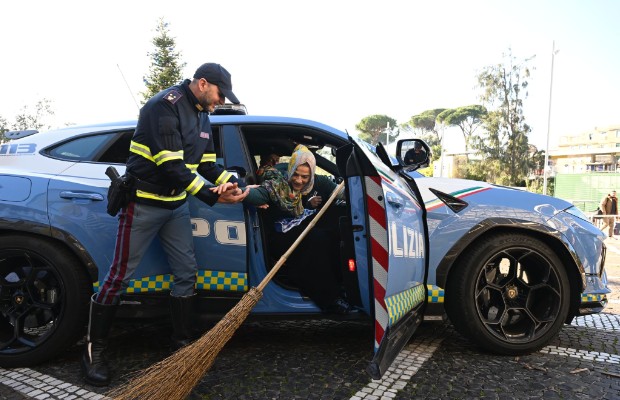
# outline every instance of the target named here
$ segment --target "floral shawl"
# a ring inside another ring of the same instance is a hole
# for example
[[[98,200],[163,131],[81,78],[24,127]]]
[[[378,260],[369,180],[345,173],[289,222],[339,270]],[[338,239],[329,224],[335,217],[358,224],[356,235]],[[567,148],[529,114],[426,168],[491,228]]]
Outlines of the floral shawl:
[[[308,194],[314,185],[314,174],[316,165],[316,161],[312,152],[302,145],[297,145],[294,150],[288,165],[287,174],[287,178],[274,168],[265,170],[263,186],[267,189],[271,202],[279,207],[283,211],[293,217],[297,217],[304,214],[304,208],[302,202],[302,196]],[[290,178],[299,166],[305,164],[309,164],[311,177],[307,185],[300,191],[293,190],[290,184]]]

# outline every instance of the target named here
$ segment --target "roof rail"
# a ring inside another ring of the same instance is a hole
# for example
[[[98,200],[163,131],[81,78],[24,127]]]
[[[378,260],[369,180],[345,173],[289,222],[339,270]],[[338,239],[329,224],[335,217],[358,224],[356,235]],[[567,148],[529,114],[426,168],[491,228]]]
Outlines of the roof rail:
[[[245,105],[241,104],[235,104],[227,103],[222,105],[216,105],[214,110],[210,115],[247,115],[247,109]]]

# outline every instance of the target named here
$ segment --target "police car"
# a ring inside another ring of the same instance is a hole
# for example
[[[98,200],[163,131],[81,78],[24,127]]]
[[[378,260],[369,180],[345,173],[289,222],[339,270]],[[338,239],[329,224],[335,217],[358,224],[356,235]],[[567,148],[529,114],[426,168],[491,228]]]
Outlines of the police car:
[[[241,184],[256,184],[258,156],[263,153],[289,154],[298,142],[315,151],[320,172],[345,183],[346,200],[331,207],[341,207],[340,217],[336,222],[342,234],[340,262],[347,299],[362,312],[345,317],[367,319],[374,330],[374,343],[367,371],[375,378],[380,377],[422,321],[447,315],[457,330],[482,347],[500,354],[524,354],[541,348],[574,316],[602,311],[607,301],[604,236],[579,210],[563,200],[475,181],[424,177],[402,161],[406,150],[418,143],[428,152],[427,144],[416,139],[399,141],[396,155],[388,155],[383,145],[371,146],[329,126],[317,122],[295,118],[243,115],[212,115],[211,120],[218,162],[237,175]],[[112,260],[117,220],[106,213],[106,194],[110,182],[104,171],[113,165],[122,175],[136,121],[72,127],[44,132],[18,132],[0,146],[0,367],[30,366],[50,359],[84,335],[90,295],[97,290]],[[199,299],[198,315],[215,319],[228,311],[249,288],[260,283],[277,260],[269,258],[263,230],[261,210],[244,204],[208,206],[189,196],[198,269],[196,289]],[[163,250],[155,240],[122,297],[121,317],[167,315],[168,292],[173,283]],[[252,317],[339,318],[322,311],[286,279],[286,268],[266,287]]]

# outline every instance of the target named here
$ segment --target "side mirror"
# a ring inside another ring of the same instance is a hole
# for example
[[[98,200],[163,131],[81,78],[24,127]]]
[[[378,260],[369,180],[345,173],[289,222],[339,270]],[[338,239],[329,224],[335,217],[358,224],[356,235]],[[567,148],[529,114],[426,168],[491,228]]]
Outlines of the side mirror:
[[[402,166],[411,167],[416,169],[428,166],[430,160],[431,150],[427,143],[420,139],[405,139],[397,141],[396,157]]]

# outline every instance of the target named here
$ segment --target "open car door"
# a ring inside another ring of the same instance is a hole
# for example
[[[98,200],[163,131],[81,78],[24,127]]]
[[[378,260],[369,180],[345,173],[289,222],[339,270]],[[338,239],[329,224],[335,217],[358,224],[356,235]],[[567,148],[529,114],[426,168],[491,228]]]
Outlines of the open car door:
[[[426,287],[428,244],[424,214],[424,207],[414,182],[407,182],[385,164],[368,145],[353,142],[337,150],[337,160],[341,175],[347,180],[348,199],[357,199],[350,202],[355,257],[363,306],[369,314],[374,316],[375,324],[374,356],[366,370],[373,379],[380,379],[423,320],[423,308],[426,302]]]

